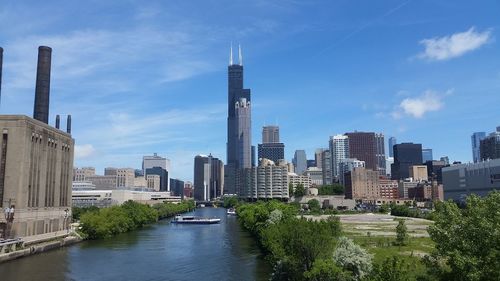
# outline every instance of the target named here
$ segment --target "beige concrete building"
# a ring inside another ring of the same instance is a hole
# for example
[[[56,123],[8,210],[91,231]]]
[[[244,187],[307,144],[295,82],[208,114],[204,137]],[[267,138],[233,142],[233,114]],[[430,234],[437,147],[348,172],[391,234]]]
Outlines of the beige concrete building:
[[[412,177],[414,181],[428,181],[427,165],[414,165],[409,167],[409,175],[411,179]]]
[[[88,177],[95,176],[95,168],[93,167],[84,167],[80,168],[74,168],[73,171],[73,181],[77,182],[86,181]]]
[[[87,177],[87,181],[89,181],[96,186],[96,189],[103,190],[105,190],[116,189],[117,185],[117,177],[115,176],[108,176],[97,175],[93,176]]]
[[[302,184],[306,190],[312,187],[312,182],[310,177],[306,175],[298,175],[295,173],[288,173],[288,184],[292,184],[295,188],[298,184]]]
[[[354,169],[348,172],[344,175],[345,185],[345,196],[347,199],[364,200],[371,200],[375,201],[380,196],[379,179],[380,173],[377,171],[370,170],[363,167],[352,168]]]
[[[65,229],[69,221],[71,207],[74,142],[71,135],[32,118],[21,115],[0,115],[0,202],[2,209],[9,208],[14,212],[12,222],[7,222],[4,216],[0,216],[0,237],[23,237],[53,232]]]
[[[129,188],[134,187],[135,176],[135,172],[134,169],[130,168],[121,168],[116,170],[117,174],[116,173],[117,179],[117,187],[124,187]]]
[[[146,176],[147,188],[148,188],[152,189],[156,191],[160,191],[160,176],[158,175],[150,174]]]
[[[147,182],[145,177],[143,176],[138,176],[140,177],[135,177],[134,182],[134,187],[146,188],[147,186]]]

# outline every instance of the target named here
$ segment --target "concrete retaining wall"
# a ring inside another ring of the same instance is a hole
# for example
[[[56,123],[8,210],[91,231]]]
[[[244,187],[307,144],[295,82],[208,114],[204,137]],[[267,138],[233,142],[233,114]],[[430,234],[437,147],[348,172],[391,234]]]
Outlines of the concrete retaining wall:
[[[0,255],[0,263],[31,255],[48,251],[54,249],[62,247],[71,245],[77,243],[81,241],[81,239],[72,236],[68,236],[63,239],[60,239],[37,244],[31,245],[23,249],[19,250],[13,252]]]

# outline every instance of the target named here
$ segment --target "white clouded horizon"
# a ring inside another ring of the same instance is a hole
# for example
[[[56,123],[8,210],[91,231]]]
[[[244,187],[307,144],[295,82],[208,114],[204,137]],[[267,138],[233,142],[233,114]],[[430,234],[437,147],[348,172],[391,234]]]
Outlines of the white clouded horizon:
[[[467,31],[463,32],[455,33],[451,35],[440,37],[436,37],[428,39],[422,39],[419,43],[425,47],[424,51],[418,55],[419,58],[434,61],[440,61],[458,57],[475,50],[488,43],[491,39],[491,30],[487,30],[482,32],[476,31],[475,27],[471,27]]]
[[[394,111],[390,114],[393,119],[400,119],[404,116],[409,116],[414,118],[419,119],[423,118],[426,114],[430,112],[434,112],[438,111],[442,109],[444,105],[443,101],[442,101],[444,97],[452,94],[454,90],[450,89],[444,93],[440,93],[436,91],[432,90],[427,90],[420,95],[415,97],[408,97],[402,100]]]
[[[96,151],[92,144],[85,144],[81,145],[75,144],[74,151],[75,160],[76,159],[84,159],[93,156]]]

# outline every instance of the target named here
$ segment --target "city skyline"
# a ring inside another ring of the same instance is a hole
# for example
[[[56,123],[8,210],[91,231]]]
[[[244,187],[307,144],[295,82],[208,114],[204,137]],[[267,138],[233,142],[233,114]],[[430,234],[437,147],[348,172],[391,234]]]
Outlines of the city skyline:
[[[295,150],[304,149],[311,158],[317,148],[327,147],[330,136],[355,131],[379,132],[397,138],[399,143],[414,142],[433,149],[435,159],[446,155],[453,161],[472,161],[470,137],[473,132],[489,131],[499,125],[495,107],[500,87],[500,70],[495,62],[499,55],[495,48],[500,21],[495,14],[500,8],[498,3],[490,0],[480,5],[458,1],[437,3],[408,1],[391,1],[369,5],[362,13],[355,4],[322,2],[315,5],[290,1],[281,3],[265,2],[220,4],[219,10],[204,15],[189,8],[193,5],[210,7],[204,2],[168,4],[153,2],[146,5],[131,4],[119,7],[112,3],[89,5],[60,2],[41,5],[34,0],[21,3],[1,3],[0,25],[12,27],[2,31],[0,45],[4,50],[3,84],[0,114],[32,114],[36,49],[40,45],[52,46],[51,109],[48,124],[54,124],[56,114],[72,115],[74,137],[76,141],[75,166],[92,166],[99,170],[111,166],[139,168],[142,156],[156,153],[172,160],[172,177],[192,180],[194,155],[210,152],[225,160],[227,83],[225,77],[230,42],[241,43],[245,56],[246,84],[252,88],[252,146],[260,142],[260,131],[263,125],[275,124],[280,126],[281,141],[286,145],[285,158],[290,161]],[[51,13],[52,20],[37,21],[38,12]],[[248,17],[238,18],[233,11],[245,11]],[[82,15],[66,12],[81,9]],[[462,47],[455,52],[453,46]],[[116,8],[116,14],[108,14]]]

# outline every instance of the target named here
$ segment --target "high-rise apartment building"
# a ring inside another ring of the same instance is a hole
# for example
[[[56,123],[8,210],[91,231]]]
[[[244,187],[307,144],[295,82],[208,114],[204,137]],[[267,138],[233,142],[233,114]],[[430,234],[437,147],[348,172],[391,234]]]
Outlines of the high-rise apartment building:
[[[333,182],[333,177],[332,179],[333,174],[332,167],[332,163],[330,150],[324,149],[321,155],[321,159],[322,167],[321,167],[323,175],[323,184],[326,185],[331,185]]]
[[[385,159],[384,138],[383,134],[378,134],[371,132],[350,132],[345,134],[349,140],[349,158],[355,158],[362,161],[365,161],[366,168],[377,171],[382,175],[385,175]]]
[[[499,127],[497,127],[497,131],[490,134],[482,140],[480,142],[480,157],[482,161],[496,159],[500,158],[500,132]]]
[[[279,143],[280,141],[279,132],[279,128],[278,126],[268,125],[269,126],[264,126],[262,130],[262,143]]]
[[[304,173],[306,171],[307,167],[307,159],[305,150],[296,150],[294,155],[293,162],[293,163],[295,167],[295,172],[300,175]]]
[[[329,148],[331,161],[331,165],[332,175],[334,179],[339,180],[340,176],[339,167],[341,161],[345,159],[349,158],[349,141],[348,136],[344,135],[336,135],[330,137],[329,144]]]
[[[391,166],[391,178],[394,180],[400,180],[408,178],[410,176],[409,172],[409,168],[414,165],[422,165],[422,144],[406,143],[402,143],[394,145],[394,162]]]
[[[323,152],[326,149],[322,148],[319,148],[315,150],[315,159],[316,167],[320,169],[322,169],[323,164],[322,163],[322,158],[321,156]]]
[[[227,164],[225,168],[226,186],[226,193],[231,194],[238,194],[237,181],[239,170],[252,167],[251,150],[251,96],[250,89],[245,89],[243,85],[243,70],[241,50],[239,48],[239,64],[233,63],[233,55],[231,46],[230,60],[228,68],[228,107],[227,130]]]
[[[390,137],[388,141],[389,157],[394,157],[393,150],[393,146],[397,144],[397,141],[395,137]]]
[[[150,174],[155,174],[160,176],[160,182],[161,180],[160,189],[162,191],[170,191],[169,182],[170,160],[164,157],[159,156],[155,153],[151,156],[143,156],[142,166],[144,176],[148,176],[148,170]]]
[[[383,134],[381,133],[377,133],[375,134],[376,152],[376,161],[377,159],[376,167],[379,172],[380,175],[385,176],[386,174],[386,165],[385,144],[385,139]]]
[[[211,155],[196,155],[194,163],[194,196],[195,200],[204,201],[209,201],[221,196],[224,191],[224,166],[222,161],[216,158]]]
[[[433,153],[432,149],[427,148],[423,148],[422,151],[422,159],[423,163],[426,163],[428,161],[432,161],[433,159]]]
[[[481,161],[480,148],[480,142],[486,137],[486,133],[484,132],[476,132],[471,135],[472,154],[473,162],[476,163]]]

